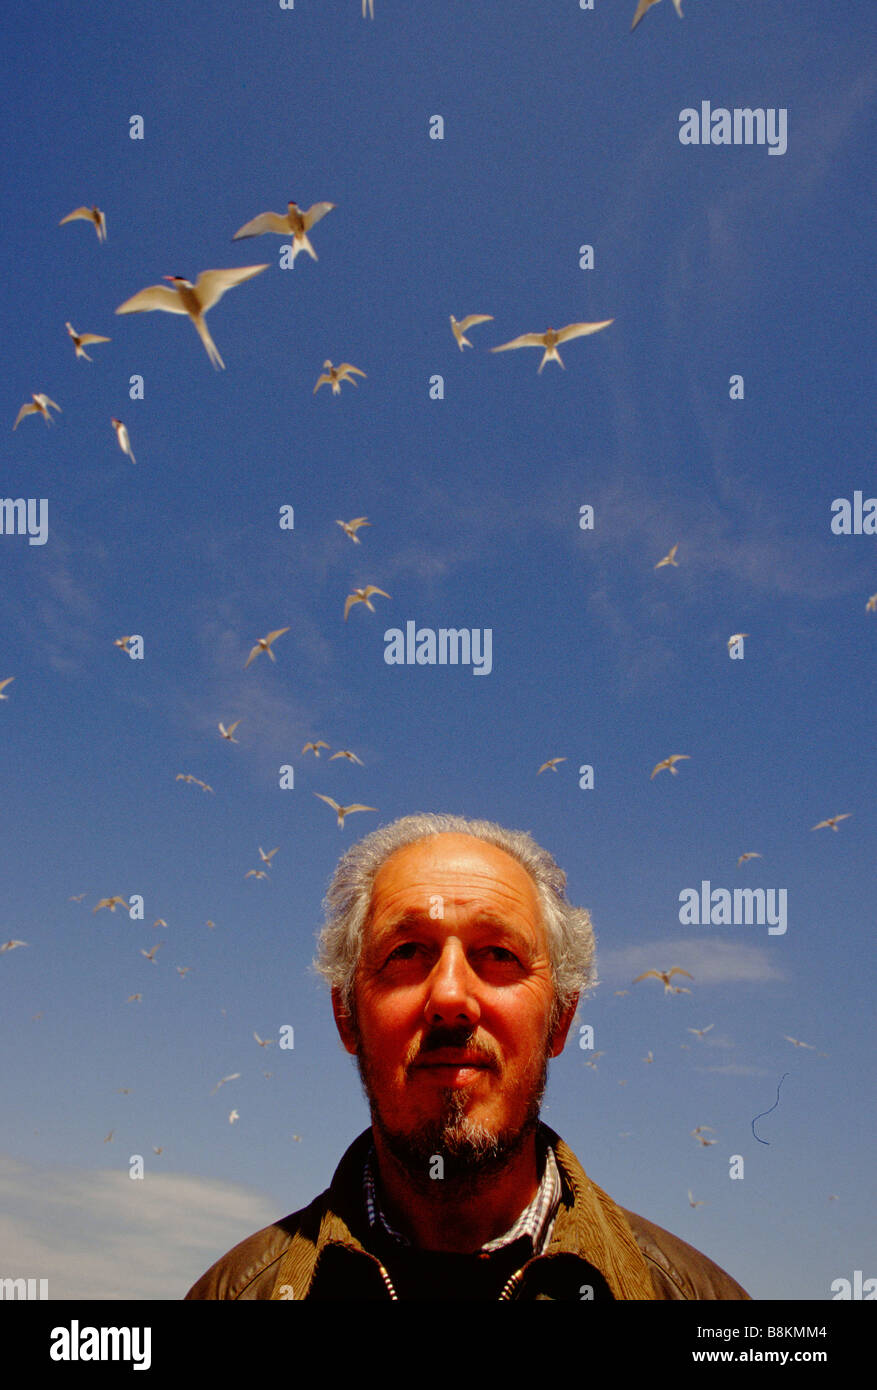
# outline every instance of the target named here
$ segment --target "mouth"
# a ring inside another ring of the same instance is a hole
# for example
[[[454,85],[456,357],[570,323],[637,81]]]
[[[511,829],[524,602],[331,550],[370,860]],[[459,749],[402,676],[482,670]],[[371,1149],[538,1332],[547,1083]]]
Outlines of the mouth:
[[[481,1073],[495,1070],[494,1064],[481,1055],[444,1049],[421,1058],[413,1064],[412,1070],[425,1072],[441,1079],[471,1079]]]

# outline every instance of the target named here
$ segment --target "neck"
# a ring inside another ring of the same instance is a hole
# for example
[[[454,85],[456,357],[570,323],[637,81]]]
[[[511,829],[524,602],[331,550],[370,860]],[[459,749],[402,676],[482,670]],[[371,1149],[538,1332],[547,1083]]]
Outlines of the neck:
[[[381,1134],[373,1127],[381,1202],[392,1225],[408,1237],[416,1247],[428,1250],[463,1253],[472,1253],[508,1230],[536,1195],[541,1179],[535,1134],[530,1132],[520,1150],[511,1156],[502,1168],[482,1175],[465,1172],[452,1176],[425,1180],[421,1172],[413,1176],[390,1152]]]

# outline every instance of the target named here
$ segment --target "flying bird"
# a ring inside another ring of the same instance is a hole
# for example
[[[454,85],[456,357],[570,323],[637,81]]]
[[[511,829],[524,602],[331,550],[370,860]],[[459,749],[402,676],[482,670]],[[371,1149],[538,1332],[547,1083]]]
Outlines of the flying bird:
[[[877,593],[869,597],[866,603],[866,611],[877,612]]]
[[[695,1208],[706,1203],[701,1200],[696,1200],[694,1199],[690,1189],[689,1188],[688,1195],[689,1205],[693,1208]]]
[[[87,333],[83,334],[77,334],[69,320],[65,326],[73,342],[77,359],[84,358],[89,361],[93,360],[84,349],[85,345],[110,342],[110,338],[104,336]]]
[[[181,978],[185,978],[185,975],[191,971],[192,967],[185,967],[175,966],[176,969]]]
[[[650,969],[634,979],[633,984],[651,977],[659,979],[663,982],[665,994],[676,991],[681,987],[671,986],[670,981],[675,974],[679,974],[689,978],[693,978],[690,973],[679,967],[673,967],[668,971],[662,971],[654,969]],[[686,990],[682,992],[690,992]]]
[[[258,879],[268,879],[269,875],[263,870],[249,870],[245,875],[245,877],[255,876]]]
[[[0,681],[0,700],[7,700],[9,697],[2,693],[5,687],[15,679],[13,676],[9,678],[6,678]]]
[[[259,854],[262,861],[266,865],[270,866],[270,862],[272,858],[278,851],[279,846],[266,854],[259,845]]]
[[[177,774],[174,780],[180,780],[197,785],[207,792],[213,792],[213,788],[208,784],[195,777],[191,774]]]
[[[267,264],[206,271],[200,273],[195,284],[179,276],[164,276],[174,288],[157,285],[148,287],[131,297],[116,309],[117,314],[160,310],[176,314],[188,314],[206,349],[211,362],[217,370],[225,367],[224,363],[209,333],[204,316],[221,298],[226,291],[269,268]]]
[[[558,344],[574,338],[592,334],[608,326],[615,320],[609,320],[591,323],[573,323],[559,330],[549,328],[544,334],[526,333],[505,344],[492,348],[492,352],[501,351],[529,346],[544,348],[544,354],[537,373],[541,373],[544,366],[549,360],[556,360],[561,367],[565,367],[557,349]]]
[[[319,748],[324,748],[329,749],[330,745],[324,741],[321,740],[316,742],[307,742],[302,749],[303,754],[312,750],[318,759],[320,756]]]
[[[700,1145],[705,1147],[714,1145],[717,1141],[713,1139],[708,1139],[704,1137],[706,1132],[714,1133],[710,1126],[699,1126],[689,1133],[701,1144]]]
[[[130,635],[126,635],[114,640],[114,644],[127,654],[128,654],[128,643],[132,640]]]
[[[82,901],[86,895],[85,893],[77,895],[72,895],[67,899],[70,901]]]
[[[130,457],[132,463],[136,463],[131,446],[127,429],[123,422],[112,416],[111,422],[116,434],[119,446],[123,453]]]
[[[756,857],[762,857],[764,856],[757,852],[745,852],[738,858],[737,867],[738,867],[744,862]]]
[[[365,378],[366,374],[360,369],[348,363],[343,363],[335,368],[332,363],[328,358],[323,365],[326,370],[318,379],[314,389],[313,394],[324,384],[330,384],[333,395],[341,395],[341,382],[348,379],[355,386],[357,385],[353,373],[357,374]]]
[[[539,775],[548,768],[556,772],[558,764],[568,759],[565,757],[555,757],[542,764],[538,770],[537,775]]]
[[[140,953],[154,965],[156,964],[155,957],[157,951],[164,942],[160,942],[152,946],[148,951],[140,947]]]
[[[362,526],[371,524],[366,517],[359,517],[347,522],[339,519],[336,523],[340,526],[354,543],[362,544],[355,532]]]
[[[234,1123],[240,1118],[239,1113],[236,1109],[232,1109],[229,1115],[228,1119],[230,1124]]]
[[[82,206],[78,208],[60,220],[59,225],[63,225],[73,220],[82,219],[92,222],[96,230],[98,241],[106,242],[106,216],[99,208]]]
[[[339,827],[343,828],[345,816],[354,812],[377,811],[377,808],[372,807],[359,804],[353,804],[346,806],[341,806],[332,798],[319,793],[313,793],[333,808],[337,813]]]
[[[222,1078],[214,1087],[210,1093],[211,1095],[216,1093],[221,1086],[232,1080],[240,1078],[241,1074],[239,1073],[233,1073],[235,1074],[230,1074]]]
[[[660,560],[653,568],[659,568],[666,565],[671,565],[678,568],[678,563],[675,558],[676,553],[678,549],[678,543],[673,545],[667,555]]]
[[[156,1155],[161,1155],[163,1151],[163,1146],[157,1147],[153,1145],[153,1150]]]
[[[40,414],[49,425],[53,421],[49,413],[49,407],[61,412],[61,408],[44,393],[32,393],[32,403],[26,403],[21,406],[13,426],[13,431],[17,428],[22,419],[29,414]]]
[[[262,1040],[255,1030],[253,1036],[261,1048],[270,1045],[272,1045],[273,1041],[272,1039]]]
[[[361,766],[365,766],[361,759],[350,750],[344,749],[346,750],[340,750],[334,754],[331,755],[329,761],[342,757]]]
[[[246,669],[261,652],[267,652],[272,662],[277,661],[271,649],[271,645],[277,638],[290,630],[288,626],[282,629],[272,631],[265,637],[258,640],[252,649],[246,662],[244,669]]]
[[[652,1050],[649,1050],[646,1056],[642,1060],[645,1062],[650,1064],[654,1062],[654,1055]]]
[[[10,940],[0,945],[0,953],[13,950],[19,947],[24,947],[28,945],[26,942],[18,940]]]
[[[373,585],[369,585],[364,588],[358,588],[346,598],[344,612],[344,619],[347,620],[350,609],[356,603],[363,602],[370,611],[376,611],[370,600],[371,594],[377,594],[390,598],[390,595]]]
[[[493,315],[471,314],[458,322],[453,314],[449,317],[452,331],[462,353],[464,345],[473,346],[469,340],[464,335],[469,328],[477,324],[493,320]]]
[[[329,202],[316,203],[303,212],[294,201],[289,201],[286,215],[269,212],[261,214],[245,224],[235,233],[233,239],[242,239],[272,232],[286,237],[292,232],[292,258],[293,264],[298,253],[304,249],[316,262],[318,258],[307,235],[310,228],[337,206]]]
[[[107,1143],[112,1141],[114,1133],[114,1129],[111,1129],[108,1134],[105,1138],[103,1142]]]
[[[601,1050],[593,1053],[590,1059],[585,1061],[585,1065],[596,1071],[597,1070],[596,1063],[599,1058],[606,1054]]]
[[[633,19],[631,27],[631,31],[635,28],[649,8],[656,3],[658,3],[658,0],[639,0],[638,6]],[[673,0],[674,5],[677,13],[680,18],[684,18],[681,6],[681,0]]]
[[[674,775],[678,775],[678,771],[674,765],[677,761],[684,759],[689,759],[691,755],[671,755],[671,756],[659,762],[655,767],[651,775],[650,780],[654,778],[659,771],[667,769]]]
[[[852,816],[852,813],[846,813],[837,815],[820,822],[812,828],[813,830],[825,827],[830,827],[833,831],[837,832],[837,822]]]
[[[154,928],[162,926],[167,929],[168,925],[165,919],[156,919],[153,924]]]
[[[142,1002],[142,993],[135,993],[127,997],[126,1002]]]
[[[111,911],[115,913],[116,905],[121,905],[128,909],[128,904],[127,900],[120,896],[114,896],[109,898],[105,898],[99,901],[97,905],[93,910],[93,914],[105,907]]]
[[[744,638],[749,637],[751,634],[739,632],[731,635],[727,640],[727,646],[729,650],[736,643]]]
[[[702,1029],[688,1027],[687,1031],[698,1036],[698,1037],[702,1038],[716,1025],[712,1024]]]
[[[219,721],[218,728],[223,738],[229,741],[237,743],[239,741],[233,737],[234,731],[242,720],[237,720],[227,728],[222,722]]]
[[[814,1045],[811,1045],[799,1040],[797,1040],[787,1035],[783,1035],[784,1039],[788,1041],[797,1047],[802,1047],[811,1050],[816,1050]]]

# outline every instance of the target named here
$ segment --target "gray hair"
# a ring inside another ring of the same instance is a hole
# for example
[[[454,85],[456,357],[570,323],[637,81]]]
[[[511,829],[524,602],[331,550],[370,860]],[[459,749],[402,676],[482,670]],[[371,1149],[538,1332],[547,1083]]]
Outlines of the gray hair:
[[[448,814],[422,813],[406,816],[373,831],[348,849],[337,865],[324,900],[325,922],[319,937],[319,956],[314,966],[340,994],[344,1009],[353,1017],[353,989],[377,871],[391,855],[405,846],[446,832],[467,835],[498,847],[522,865],[535,884],[547,940],[555,993],[552,1020],[556,1019],[581,991],[596,984],[594,965],[595,939],[588,911],[571,905],[565,897],[566,874],[528,832],[507,829],[495,823]]]

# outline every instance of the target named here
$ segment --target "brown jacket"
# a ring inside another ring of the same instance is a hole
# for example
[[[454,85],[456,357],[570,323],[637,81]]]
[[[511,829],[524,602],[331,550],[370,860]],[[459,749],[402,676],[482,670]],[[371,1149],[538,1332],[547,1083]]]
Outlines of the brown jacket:
[[[305,1208],[243,1240],[217,1262],[187,1292],[187,1300],[298,1298],[394,1298],[395,1294],[385,1268],[370,1248],[375,1244],[365,1216],[362,1183],[363,1164],[372,1136],[368,1129],[346,1151],[328,1188]],[[503,1291],[504,1298],[581,1300],[586,1284],[596,1289],[592,1297],[611,1297],[599,1270],[590,1264],[577,1236],[576,1191],[589,1181],[572,1151],[552,1130],[542,1127],[554,1149],[563,1189],[550,1244],[544,1254],[528,1259]],[[750,1298],[740,1285],[710,1259],[666,1230],[625,1209],[621,1208],[647,1265],[657,1300],[721,1300]],[[284,1283],[277,1285],[282,1266]]]

